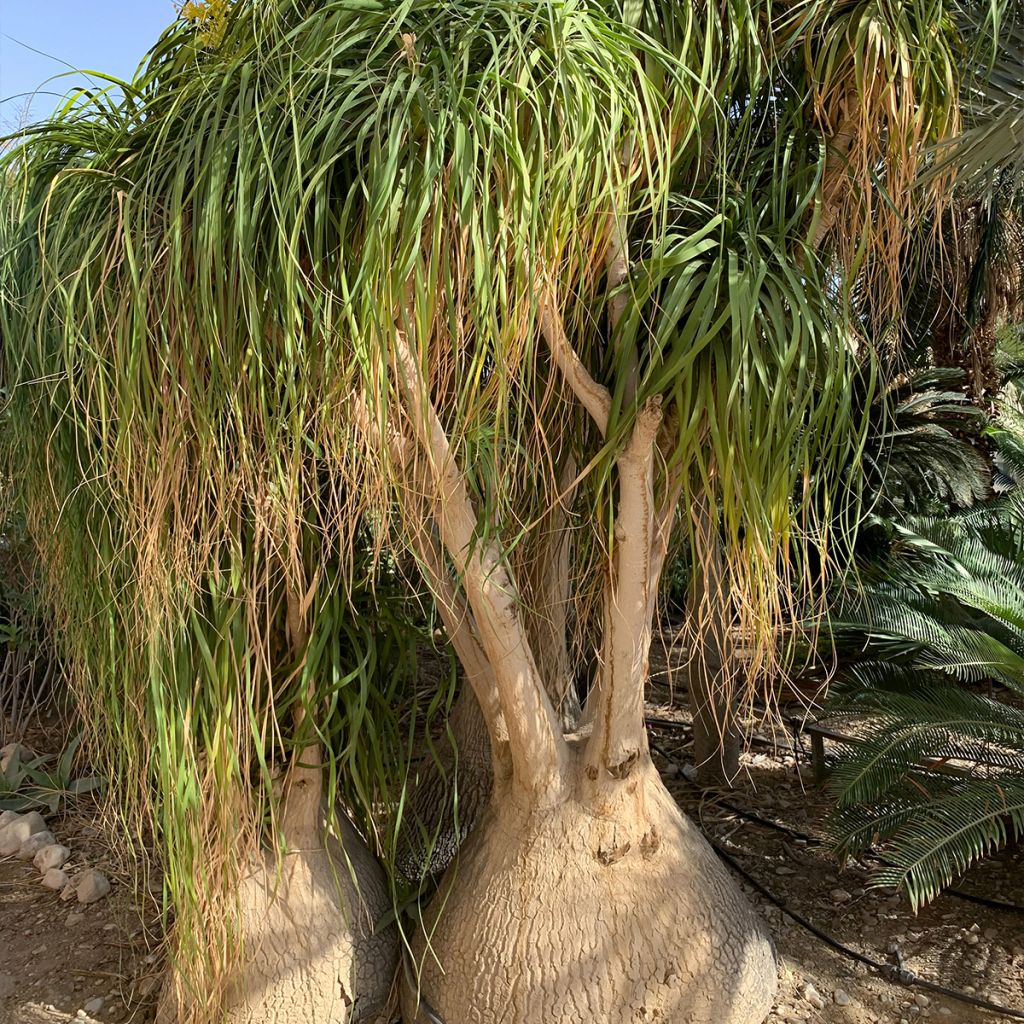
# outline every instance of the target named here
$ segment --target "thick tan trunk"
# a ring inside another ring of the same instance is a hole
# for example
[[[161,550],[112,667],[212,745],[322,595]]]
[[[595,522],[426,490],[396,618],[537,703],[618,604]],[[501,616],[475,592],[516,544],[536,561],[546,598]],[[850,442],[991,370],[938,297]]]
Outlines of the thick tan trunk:
[[[221,1012],[212,1018],[227,1024],[307,1024],[311,1021],[329,1021],[333,1024],[386,1024],[399,957],[398,933],[394,925],[377,931],[376,925],[392,906],[385,873],[343,812],[338,811],[329,823],[323,805],[323,769],[320,743],[310,741],[294,755],[284,782],[278,824],[284,852],[268,849],[258,856],[240,882],[236,907],[239,950],[219,993],[206,996]],[[163,986],[155,1024],[183,1024],[210,1019],[209,1007],[200,1007],[173,972]],[[289,588],[286,597],[287,637],[298,663],[304,660],[308,637],[301,597]],[[300,706],[294,715],[295,734],[301,737],[308,707]],[[312,683],[306,697],[312,702]]]
[[[576,787],[563,803],[543,811],[525,809],[507,793],[499,796],[463,848],[458,865],[450,870],[413,945],[414,965],[402,994],[405,1024],[434,1024],[419,998],[446,1024],[631,1024],[659,1021],[674,1024],[759,1024],[771,1008],[777,983],[773,949],[762,925],[729,875],[666,791],[647,757],[636,765],[614,817],[596,816],[583,797],[587,789],[586,760],[575,746]]]
[[[620,492],[614,531],[614,559],[604,604],[604,632],[597,685],[588,696],[587,720],[592,730],[586,749],[589,797],[600,814],[618,797],[619,783],[628,777],[634,765],[648,754],[643,708],[655,600],[663,555],[654,488],[654,445],[662,421],[660,403],[650,402],[640,411],[631,439],[617,461]]]
[[[501,775],[507,760],[512,784],[526,803],[556,803],[565,784],[565,750],[557,714],[548,697],[526,634],[517,588],[496,538],[480,540],[477,512],[469,496],[467,484],[430,397],[429,388],[417,358],[403,333],[394,338],[394,366],[407,407],[408,425],[418,447],[410,473],[414,480],[422,467],[431,480],[430,499],[439,539],[462,582],[474,640],[472,665],[464,664],[486,720],[493,744],[506,749],[495,750],[496,775]],[[481,656],[491,672],[486,681],[474,668]]]
[[[693,722],[693,758],[698,780],[702,785],[732,787],[739,773],[740,736],[735,720],[735,710],[732,702],[725,695],[727,685],[723,678],[725,671],[720,662],[711,661],[712,656],[718,657],[718,651],[711,651],[699,662],[692,662],[689,667],[689,688]]]
[[[761,924],[730,877],[666,791],[649,758],[643,716],[643,699],[655,598],[678,489],[678,476],[666,472],[660,502],[655,498],[657,440],[664,423],[659,400],[648,400],[639,411],[632,435],[616,460],[617,492],[613,563],[609,568],[599,682],[588,700],[592,733],[568,741],[562,736],[519,610],[519,591],[496,544],[475,543],[476,514],[413,355],[399,336],[396,357],[417,441],[429,458],[437,492],[434,506],[439,535],[462,581],[481,651],[491,669],[508,738],[511,772],[496,772],[493,801],[445,877],[412,946],[416,968],[406,976],[402,1015],[411,1024],[634,1024],[645,1020],[679,1024],[759,1024],[775,998],[776,970],[773,951]],[[553,295],[541,297],[540,322],[554,361],[604,437],[607,431],[612,398],[590,376],[567,340]],[[482,699],[481,706],[494,738],[495,723]]]
[[[693,645],[688,663],[689,694],[693,723],[693,757],[699,780],[706,785],[732,785],[739,772],[740,734],[736,718],[734,676],[739,669],[730,628],[731,602],[716,517],[708,500],[704,499],[694,505],[694,559],[687,609],[688,625],[687,633]]]
[[[240,882],[237,907],[240,954],[224,985],[220,1004],[225,1024],[307,1024],[311,1021],[385,1024],[399,953],[397,930],[392,926],[375,933],[375,925],[392,906],[384,873],[350,822],[339,812],[334,834],[324,839],[324,818],[320,801],[319,747],[303,750],[304,765],[293,769],[281,821],[288,849],[281,858],[267,850]],[[156,1024],[181,1024],[197,1019],[197,1007],[173,974],[165,984],[156,1016]]]

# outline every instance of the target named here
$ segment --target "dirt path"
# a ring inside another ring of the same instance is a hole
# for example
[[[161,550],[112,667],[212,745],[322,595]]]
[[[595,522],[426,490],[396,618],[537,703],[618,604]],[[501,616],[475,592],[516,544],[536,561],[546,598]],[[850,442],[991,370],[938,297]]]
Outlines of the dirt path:
[[[686,729],[658,728],[651,733],[661,751],[655,758],[682,807],[748,871],[786,904],[839,941],[878,960],[889,961],[897,947],[911,970],[943,985],[1024,1010],[1024,914],[992,910],[946,895],[915,916],[900,897],[867,890],[863,864],[840,871],[824,847],[747,821],[686,780]],[[151,893],[145,919],[139,915],[130,877],[101,838],[99,823],[84,806],[77,814],[52,817],[46,824],[72,852],[72,862],[102,869],[114,883],[109,897],[84,907],[43,888],[31,863],[0,857],[0,1021],[4,1024],[147,1024],[151,1022],[160,970],[159,915]],[[782,961],[779,998],[769,1024],[895,1024],[928,1021],[974,1024],[1004,1020],[936,995],[915,993],[839,956],[756,893],[750,893],[772,930]],[[810,784],[809,769],[788,750],[757,744],[745,758],[743,779],[727,799],[731,804],[811,837],[820,837],[828,806],[827,798]],[[1024,851],[1019,847],[978,867],[960,885],[965,890],[1024,905]],[[650,714],[687,723],[677,702],[651,705]]]
[[[685,780],[686,750],[675,730],[655,730],[656,742],[669,756],[654,755],[681,805],[744,869],[786,905],[839,942],[878,961],[892,962],[897,948],[907,968],[930,981],[1024,1011],[1024,914],[992,910],[946,894],[915,916],[901,896],[868,889],[866,866],[855,863],[841,872],[824,847],[748,821]],[[782,960],[780,995],[770,1023],[812,1021],[827,1024],[893,1024],[920,1019],[970,1023],[1000,1019],[954,1000],[891,983],[866,967],[842,957],[741,881],[769,923]],[[798,766],[793,756],[756,753],[744,757],[744,772],[734,792],[723,798],[731,805],[810,836],[819,838],[828,808],[827,799],[809,784],[807,766]],[[1024,906],[1024,852],[1017,848],[976,868],[960,885],[964,890]],[[685,718],[672,708],[651,709],[660,716]]]

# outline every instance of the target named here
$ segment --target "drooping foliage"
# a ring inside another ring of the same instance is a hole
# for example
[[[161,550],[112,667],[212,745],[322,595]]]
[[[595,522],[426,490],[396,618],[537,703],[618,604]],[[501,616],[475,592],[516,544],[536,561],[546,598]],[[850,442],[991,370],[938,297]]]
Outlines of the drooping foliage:
[[[700,494],[722,510],[726,557],[742,622],[767,638],[805,572],[802,548],[826,546],[827,513],[861,437],[849,386],[854,281],[885,311],[901,224],[934,198],[906,188],[925,150],[956,127],[955,59],[963,40],[953,9],[935,0],[896,4],[821,1],[786,9],[740,0],[725,5],[568,0],[243,0],[191,5],[122,90],[76,96],[6,157],[0,315],[10,419],[4,446],[21,482],[76,686],[103,755],[132,826],[155,825],[179,937],[178,959],[219,973],[232,944],[211,927],[274,809],[274,766],[315,734],[330,752],[329,780],[365,808],[386,802],[408,639],[416,629],[397,598],[425,495],[393,439],[409,420],[408,389],[427,388],[478,507],[478,539],[496,539],[511,565],[529,563],[536,525],[553,505],[568,461],[579,468],[575,598],[584,608],[614,543],[612,461],[643,401],[659,399],[673,428],[659,458],[658,487],[678,475],[685,508]],[[614,395],[607,437],[599,438],[554,372],[538,328],[539,310],[556,310],[586,370]],[[835,239],[843,260],[826,266]]]
[[[874,396],[863,394],[863,404],[871,413],[860,466],[865,505],[878,515],[933,512],[946,508],[965,509],[988,497],[991,491],[991,472],[980,437],[989,420],[962,390],[964,374],[954,367],[928,367],[900,373]],[[857,380],[857,387],[864,388],[863,375]]]

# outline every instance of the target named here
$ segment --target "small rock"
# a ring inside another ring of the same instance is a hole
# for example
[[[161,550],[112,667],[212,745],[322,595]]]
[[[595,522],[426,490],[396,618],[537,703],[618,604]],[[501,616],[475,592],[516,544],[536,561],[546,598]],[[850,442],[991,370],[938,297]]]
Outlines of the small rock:
[[[851,998],[848,993],[841,989],[836,989],[833,996],[834,1001],[837,1005],[844,1006],[849,1005],[851,1001]]]
[[[104,1003],[104,999],[100,997],[84,1002],[83,1009],[89,1014],[93,1014],[102,1010]]]
[[[930,1006],[930,998],[922,993],[918,993],[914,995],[914,1001],[918,1007],[924,1008]]]
[[[785,866],[781,866],[776,869],[775,874],[779,876],[790,876],[796,874],[796,871],[793,869]]]
[[[65,872],[58,867],[54,867],[46,871],[43,877],[41,884],[45,887],[55,891],[63,889],[68,882],[68,878]]]
[[[838,903],[843,903],[847,902],[852,898],[850,893],[842,889],[835,889],[831,891],[830,896],[833,902]]]
[[[40,849],[36,854],[33,860],[33,864],[40,872],[44,874],[53,868],[60,868],[65,864],[70,856],[70,849],[60,844],[54,843]]]
[[[44,830],[31,835],[21,844],[17,855],[20,860],[32,860],[39,851],[56,843],[56,839],[52,832]]]
[[[108,894],[111,888],[110,883],[104,874],[94,869],[86,869],[78,878],[75,891],[79,903],[88,904],[95,902]]]
[[[136,989],[140,997],[144,998],[154,992],[162,983],[162,978],[160,974],[151,974],[142,978],[136,985]]]
[[[77,912],[68,913],[65,923],[66,927],[73,927],[81,923],[85,918],[84,914]]]
[[[976,934],[981,931],[980,927],[976,922],[970,926],[969,932]]]
[[[804,987],[802,995],[804,1000],[816,1009],[820,1010],[824,1009],[825,1001],[817,991],[812,984],[808,984]]]
[[[31,759],[31,753],[27,748],[17,742],[7,744],[0,748],[0,772],[6,772],[13,757],[16,752],[18,753],[22,762]]]
[[[941,1007],[938,1011],[940,1015],[948,1017],[952,1015],[952,1011],[947,1007]]]
[[[23,842],[31,836],[45,829],[45,823],[39,812],[30,812],[11,822],[0,831],[0,856],[11,856],[19,851]]]
[[[965,937],[965,942],[970,945],[975,945],[979,943],[979,938],[978,934],[970,933]]]

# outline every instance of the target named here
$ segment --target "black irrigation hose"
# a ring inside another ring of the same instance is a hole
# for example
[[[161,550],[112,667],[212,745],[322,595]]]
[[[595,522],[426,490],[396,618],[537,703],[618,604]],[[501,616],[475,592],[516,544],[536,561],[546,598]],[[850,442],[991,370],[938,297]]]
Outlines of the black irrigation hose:
[[[923,978],[901,965],[882,962],[853,950],[832,937],[785,904],[747,871],[713,838],[705,832],[706,837],[718,856],[735,872],[769,901],[798,924],[836,952],[848,959],[859,962],[876,971],[886,979],[912,988],[921,988],[976,1007],[1014,1019],[1024,1020],[1024,1012],[949,988]]]
[[[763,827],[783,833],[794,839],[816,846],[827,845],[823,840],[780,823],[762,817],[753,812],[741,808],[724,799],[717,799],[715,803],[742,818]],[[944,894],[994,910],[1024,915],[1024,907],[1012,902],[994,899],[978,895],[956,888],[945,888]],[[675,758],[652,739],[651,746],[666,759],[675,763]],[[653,718],[647,720],[649,724],[659,725],[663,722],[667,725],[682,724]],[[869,855],[888,866],[894,866],[889,860],[878,854]]]
[[[712,835],[702,829],[706,839],[720,858],[764,897],[798,924],[836,952],[848,959],[859,962],[876,971],[886,979],[909,987],[922,988],[940,995],[1014,1019],[1024,1020],[1024,1012],[949,988],[921,977],[901,964],[889,964],[858,952],[835,939],[784,903],[736,861]],[[817,845],[824,845],[821,840],[799,833],[779,823],[773,822],[728,804],[724,801],[718,801],[721,805],[748,819]],[[673,763],[677,760],[652,740],[652,748]]]

